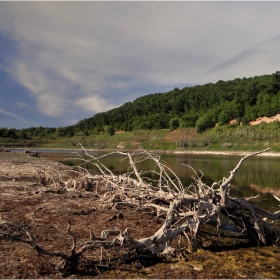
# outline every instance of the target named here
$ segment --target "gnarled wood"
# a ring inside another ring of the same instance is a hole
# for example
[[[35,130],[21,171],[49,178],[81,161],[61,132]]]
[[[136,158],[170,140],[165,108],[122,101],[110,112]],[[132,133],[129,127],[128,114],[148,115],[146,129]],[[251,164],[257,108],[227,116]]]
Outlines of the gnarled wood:
[[[172,253],[177,249],[172,247],[172,241],[179,236],[185,237],[189,247],[195,247],[198,242],[197,238],[202,225],[209,222],[217,226],[217,228],[221,227],[221,216],[226,216],[226,222],[222,225],[226,229],[226,223],[232,220],[239,231],[247,234],[248,239],[264,244],[268,243],[266,221],[280,219],[280,211],[272,214],[250,203],[248,199],[230,197],[230,183],[238,170],[246,159],[264,152],[268,149],[249,155],[241,159],[236,166],[230,173],[229,177],[208,187],[195,172],[194,182],[189,186],[184,186],[174,172],[160,161],[160,156],[152,154],[144,150],[138,150],[132,153],[114,152],[108,155],[115,154],[128,159],[130,166],[130,172],[117,176],[100,162],[104,156],[95,157],[89,153],[82,147],[89,159],[84,159],[78,154],[78,158],[85,163],[91,162],[99,168],[100,175],[90,173],[82,167],[70,172],[60,173],[53,177],[43,171],[40,172],[41,180],[45,177],[44,186],[57,190],[62,189],[69,192],[74,191],[92,192],[94,196],[92,204],[99,208],[106,208],[130,207],[136,211],[146,211],[146,209],[153,209],[157,215],[164,219],[160,227],[150,236],[145,236],[138,239],[133,237],[129,228],[122,231],[118,229],[107,229],[102,231],[99,236],[95,236],[89,227],[89,240],[77,248],[76,234],[71,230],[71,221],[68,220],[67,232],[72,238],[73,242],[71,252],[67,254],[59,251],[49,251],[38,245],[28,230],[18,226],[6,223],[1,225],[0,232],[0,239],[16,241],[31,245],[39,254],[59,257],[64,260],[64,264],[75,261],[87,251],[107,249],[117,252],[121,249],[137,250],[142,249],[158,255],[163,255]],[[159,176],[158,182],[152,182],[143,179],[146,172],[140,172],[136,164],[145,160],[152,160],[155,165],[153,172]],[[14,227],[25,233],[27,239],[17,233],[13,233]],[[171,179],[172,175],[176,179]],[[280,199],[273,194],[276,199]]]

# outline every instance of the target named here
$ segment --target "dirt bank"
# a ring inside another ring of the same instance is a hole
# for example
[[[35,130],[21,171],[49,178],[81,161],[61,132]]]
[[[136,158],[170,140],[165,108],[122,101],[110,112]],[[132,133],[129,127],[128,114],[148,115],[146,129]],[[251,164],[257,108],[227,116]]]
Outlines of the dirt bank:
[[[215,155],[234,156],[245,156],[254,153],[254,151],[221,151],[193,150],[148,150],[149,152],[157,154],[187,154],[208,155]],[[87,149],[88,152],[102,152],[106,153],[118,151],[127,152],[132,152],[136,150],[134,149]],[[74,152],[83,150],[81,149],[77,149],[55,148],[36,148],[35,150],[40,152],[40,150],[52,150],[56,151],[59,150],[63,150],[67,151],[70,150]],[[257,156],[268,157],[280,157],[280,152],[267,151]],[[25,148],[14,148],[10,150],[13,151],[23,150]]]
[[[54,265],[59,261],[54,258],[38,257],[35,250],[28,245],[4,240],[0,240],[0,278],[112,278],[233,278],[237,279],[250,278],[280,278],[280,251],[278,246],[260,247],[251,247],[241,238],[223,233],[218,236],[203,227],[202,231],[203,241],[203,247],[194,253],[183,251],[175,258],[165,259],[150,257],[144,257],[130,260],[122,264],[117,261],[117,256],[111,266],[103,264],[98,267],[96,263],[100,261],[100,253],[88,252],[84,257],[80,266],[80,270],[73,274],[63,275],[54,269]],[[135,237],[148,236],[160,226],[160,219],[156,219],[151,213],[146,213],[144,216],[137,212],[129,213],[125,212],[125,219],[110,219],[115,214],[114,210],[101,211],[97,208],[92,206],[93,196],[92,192],[58,192],[50,191],[47,185],[42,183],[39,172],[43,170],[51,176],[56,177],[58,173],[70,168],[61,164],[41,159],[27,157],[20,153],[0,153],[0,226],[5,222],[14,223],[28,228],[38,244],[50,250],[60,250],[64,252],[70,252],[72,244],[72,239],[66,232],[68,218],[73,224],[72,230],[77,236],[77,243],[80,244],[89,238],[88,226],[98,235],[105,228],[118,228],[123,230],[127,227],[131,228]],[[107,256],[105,251],[102,256]]]

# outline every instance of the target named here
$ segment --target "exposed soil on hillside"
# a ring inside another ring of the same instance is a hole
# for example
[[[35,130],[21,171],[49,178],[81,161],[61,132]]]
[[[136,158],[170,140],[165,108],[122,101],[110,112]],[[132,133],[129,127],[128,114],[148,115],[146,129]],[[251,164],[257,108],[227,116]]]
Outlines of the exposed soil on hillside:
[[[64,275],[57,271],[54,266],[59,260],[54,258],[38,256],[35,250],[29,245],[0,239],[0,278],[132,278],[233,278],[237,279],[250,278],[280,278],[280,251],[278,246],[258,247],[251,247],[240,237],[222,231],[219,235],[207,228],[203,228],[201,236],[203,246],[194,253],[184,250],[174,258],[162,258],[151,256],[138,256],[132,255],[126,262],[120,263],[117,256],[110,256],[112,264],[100,262],[101,252],[88,251],[82,259],[77,271]],[[5,222],[13,223],[27,228],[34,237],[37,243],[49,250],[67,252],[71,250],[72,240],[66,231],[68,218],[72,223],[72,230],[76,235],[78,245],[89,239],[88,226],[99,236],[102,230],[116,227],[122,230],[128,227],[132,230],[133,236],[137,238],[151,235],[161,224],[161,220],[154,217],[152,213],[129,212],[124,209],[118,211],[124,212],[124,218],[113,218],[117,210],[102,211],[93,205],[94,195],[91,191],[59,192],[50,191],[47,185],[42,182],[39,172],[43,170],[55,177],[60,172],[71,167],[41,159],[30,158],[18,153],[0,153],[0,227]],[[104,259],[109,258],[105,250],[102,254]]]
[[[278,114],[272,117],[260,117],[258,118],[254,121],[250,122],[250,125],[256,125],[262,123],[262,122],[266,123],[270,123],[276,121],[280,121],[280,114]]]

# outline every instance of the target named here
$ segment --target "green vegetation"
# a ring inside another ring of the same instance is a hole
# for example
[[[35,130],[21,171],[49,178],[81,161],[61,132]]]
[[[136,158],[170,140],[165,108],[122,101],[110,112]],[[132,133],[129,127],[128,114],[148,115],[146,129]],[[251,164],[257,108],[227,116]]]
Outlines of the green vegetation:
[[[211,83],[181,89],[175,88],[171,91],[166,93],[158,93],[152,94],[138,98],[133,102],[126,103],[120,107],[106,112],[97,114],[91,118],[83,120],[71,127],[65,128],[65,136],[68,129],[72,130],[75,135],[81,131],[88,135],[97,134],[104,131],[104,128],[109,125],[113,126],[115,130],[127,131],[178,128],[197,127],[199,132],[214,127],[217,122],[221,125],[228,124],[231,120],[235,119],[240,123],[247,124],[258,117],[265,116],[269,117],[275,115],[280,112],[280,73],[278,70],[275,74],[269,75],[258,76],[251,78],[236,79],[232,81],[219,81],[215,84]]]
[[[218,126],[200,133],[197,132],[196,128],[189,128],[174,130],[167,129],[157,130],[141,130],[126,132],[119,132],[112,135],[106,133],[102,133],[97,135],[65,137],[48,137],[41,138],[35,137],[31,140],[0,138],[0,146],[13,148],[20,147],[27,147],[34,148],[38,147],[45,148],[80,148],[78,142],[82,143],[85,148],[92,149],[135,149],[142,148],[148,150],[204,150],[233,151],[246,150],[255,151],[270,147],[272,148],[272,151],[280,151],[280,122],[275,122],[267,124],[263,123],[258,125],[250,126],[230,125]]]
[[[4,128],[0,128],[0,145],[8,147],[24,146],[29,147],[57,147],[74,148],[78,141],[84,143],[87,148],[120,148],[133,149],[141,147],[147,149],[215,149],[219,150],[228,149],[232,150],[243,149],[255,150],[268,145],[275,150],[279,150],[278,137],[279,123],[271,124],[262,124],[258,126],[250,126],[249,122],[263,116],[269,117],[280,113],[280,71],[273,74],[240,79],[238,78],[231,81],[219,81],[215,84],[211,83],[180,89],[175,87],[171,92],[151,94],[138,98],[133,102],[129,102],[119,107],[80,121],[76,125],[56,128],[33,127],[19,130]],[[237,125],[229,125],[230,120],[236,120]]]

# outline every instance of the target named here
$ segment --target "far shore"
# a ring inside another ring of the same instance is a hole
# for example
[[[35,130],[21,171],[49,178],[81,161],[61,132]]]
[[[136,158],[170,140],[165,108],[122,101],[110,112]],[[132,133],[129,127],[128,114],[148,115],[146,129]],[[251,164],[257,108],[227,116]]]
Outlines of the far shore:
[[[207,151],[199,150],[201,151],[191,150],[147,150],[148,152],[156,154],[158,153],[161,154],[177,154],[182,155],[186,154],[203,155],[213,155],[234,156],[246,156],[255,153],[259,151]],[[21,150],[23,149],[36,151],[45,150],[51,150],[55,151],[59,150],[66,151],[72,151],[74,152],[83,150],[81,149],[83,148],[78,149],[76,148],[70,149],[72,148],[29,148],[24,147],[20,148],[12,148],[8,150],[14,151]],[[91,152],[101,152],[105,153],[108,152],[108,153],[120,151],[123,152],[133,152],[136,150],[141,150],[139,149],[92,149],[88,148],[90,149],[85,149],[86,151]],[[257,156],[272,157],[280,157],[280,152],[266,151],[262,153]]]

